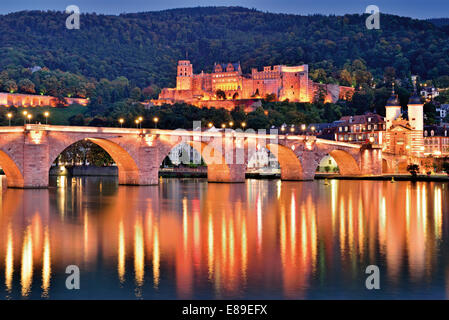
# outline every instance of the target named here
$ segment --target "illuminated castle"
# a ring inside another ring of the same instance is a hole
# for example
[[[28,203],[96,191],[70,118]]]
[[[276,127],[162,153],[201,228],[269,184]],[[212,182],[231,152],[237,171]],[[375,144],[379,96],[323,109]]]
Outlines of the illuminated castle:
[[[247,75],[243,74],[240,63],[215,64],[212,73],[206,73],[194,74],[192,65],[189,60],[178,61],[177,72],[176,88],[164,88],[161,92],[158,100],[153,100],[154,104],[159,105],[166,103],[184,102],[201,107],[208,107],[212,106],[230,109],[245,102],[245,100],[251,100],[269,97],[275,101],[312,102],[320,96],[326,102],[335,102],[340,99],[346,99],[352,96],[354,89],[350,87],[344,87],[332,84],[324,84],[316,83],[309,79],[308,65],[294,66],[277,65],[264,67],[260,72],[255,68],[251,69],[251,74]]]

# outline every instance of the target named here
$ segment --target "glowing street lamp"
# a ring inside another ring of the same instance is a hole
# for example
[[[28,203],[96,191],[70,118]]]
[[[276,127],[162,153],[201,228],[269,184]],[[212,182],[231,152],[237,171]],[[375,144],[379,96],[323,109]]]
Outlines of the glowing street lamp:
[[[375,141],[375,138],[371,136],[369,139],[369,141],[372,145]]]
[[[226,124],[223,123],[221,126],[223,129],[226,128]]]
[[[159,118],[158,117],[154,117],[153,120],[153,121],[155,124],[155,128],[157,128],[157,124],[159,120]]]
[[[143,117],[141,116],[138,117],[139,124],[139,128],[142,128],[142,125],[141,124],[143,120]]]
[[[234,122],[230,121],[229,124],[229,125],[231,128],[234,124]]]
[[[208,125],[209,128],[212,128],[213,127],[213,123],[211,122],[209,122]]]
[[[124,120],[125,119],[121,118],[117,121],[119,121],[121,127],[123,127]]]
[[[139,126],[139,121],[140,123],[139,119],[137,119],[135,120],[136,126],[137,129]]]
[[[246,122],[242,122],[241,124],[242,128],[245,128],[246,126]]]
[[[31,114],[27,114],[27,118],[28,118],[30,125],[31,123],[32,115]]]
[[[51,114],[47,111],[45,111],[44,114],[44,116],[46,120],[46,124],[48,124],[48,118],[50,115]]]
[[[24,124],[25,126],[26,122],[28,112],[27,111],[23,111],[23,113],[22,113],[24,117]]]
[[[141,116],[136,119],[139,120],[139,128],[142,129],[142,125],[143,117]]]
[[[7,112],[7,116],[9,121],[9,126],[11,126],[11,119],[13,115],[10,111],[8,114]]]

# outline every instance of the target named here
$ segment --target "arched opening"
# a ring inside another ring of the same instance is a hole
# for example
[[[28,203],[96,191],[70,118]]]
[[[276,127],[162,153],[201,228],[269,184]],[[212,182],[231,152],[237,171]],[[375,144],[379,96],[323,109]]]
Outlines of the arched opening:
[[[14,161],[12,160],[10,156],[3,151],[0,150],[0,167],[2,168],[7,180],[7,185],[8,187],[12,187],[23,188],[24,184],[24,181],[23,176],[20,170]]]
[[[204,160],[199,152],[188,143],[179,143],[172,148],[168,154],[163,160],[159,170],[160,174],[164,177],[180,177],[180,176],[193,178],[198,177],[203,177],[207,176],[207,166]]]
[[[279,163],[281,174],[281,180],[304,180],[305,177],[302,165],[300,161],[292,149],[281,145],[275,144],[268,144],[266,147],[271,153],[275,155]]]
[[[382,173],[390,173],[390,171],[389,167],[388,162],[386,159],[382,159]]]
[[[171,150],[181,144],[187,145],[194,149],[201,157],[202,161],[207,167],[207,177],[209,182],[242,182],[244,179],[244,171],[239,174],[243,174],[243,178],[235,176],[236,172],[231,171],[222,152],[211,144],[206,143],[198,141],[184,141],[170,147],[169,152],[168,150],[161,161],[162,166],[166,158],[169,154]]]
[[[337,174],[339,173],[339,169],[338,164],[333,157],[328,154],[329,155],[324,156],[319,163],[319,164],[316,171],[321,174]]]
[[[58,165],[58,160],[61,154],[68,154],[68,158],[73,157],[74,163],[76,165],[89,165],[93,167],[98,167],[117,166],[118,172],[119,184],[132,185],[139,185],[139,170],[134,160],[124,148],[114,142],[100,138],[87,138],[82,142],[78,141],[65,148],[62,152],[59,152],[52,162],[52,166]],[[100,147],[100,149],[93,150],[89,150],[89,143],[93,144]]]
[[[349,153],[345,151],[341,150],[334,150],[330,152],[329,153],[329,157],[330,156],[334,159],[338,166],[339,172],[342,175],[360,175],[361,173],[360,167],[354,157]]]
[[[246,173],[252,176],[260,176],[267,177],[274,176],[279,176],[281,171],[279,162],[275,154],[271,152],[268,148],[260,148],[248,156],[248,159],[246,167]]]

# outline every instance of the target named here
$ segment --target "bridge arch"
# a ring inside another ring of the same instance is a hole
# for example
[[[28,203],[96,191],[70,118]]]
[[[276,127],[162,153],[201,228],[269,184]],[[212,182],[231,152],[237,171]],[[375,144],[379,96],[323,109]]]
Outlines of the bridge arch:
[[[277,159],[280,166],[281,172],[281,180],[304,180],[304,172],[303,167],[299,158],[291,148],[278,144],[267,144],[266,147],[269,151],[275,155]]]
[[[164,141],[162,151],[158,161],[159,165],[163,163],[161,162],[169,155],[170,151],[178,145],[183,144],[189,145],[191,147],[199,153],[207,166],[207,177],[209,182],[243,182],[245,178],[245,166],[241,165],[241,170],[231,170],[231,166],[239,166],[235,164],[228,164],[222,148],[220,151],[220,146],[217,146],[212,143],[207,143],[200,141],[195,141],[191,139],[182,139],[175,142],[170,142]]]
[[[1,150],[0,151],[0,166],[3,170],[6,176],[7,180],[7,186],[10,187],[14,187],[23,188],[24,186],[24,179],[22,173],[17,165],[13,159],[5,152]]]
[[[333,149],[335,150],[331,150],[328,154],[334,159],[338,166],[341,175],[360,175],[361,173],[360,167],[357,161],[352,154],[344,150],[338,149]]]
[[[118,168],[119,184],[138,185],[139,183],[140,174],[139,169],[135,161],[128,151],[118,144],[114,142],[104,138],[88,137],[89,138],[74,139],[69,142],[59,146],[50,152],[49,160],[50,160],[49,168],[61,153],[68,148],[77,142],[84,140],[88,140],[95,144],[99,146],[103,149],[109,154],[116,164]]]

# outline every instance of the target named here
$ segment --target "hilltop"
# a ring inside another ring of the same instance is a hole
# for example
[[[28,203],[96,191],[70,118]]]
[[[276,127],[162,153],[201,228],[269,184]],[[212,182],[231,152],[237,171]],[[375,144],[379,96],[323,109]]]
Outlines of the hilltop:
[[[386,67],[394,67],[397,78],[405,78],[412,74],[418,74],[424,79],[435,79],[443,75],[449,75],[449,31],[428,21],[382,14],[380,30],[367,30],[365,26],[366,15],[351,15],[339,16],[276,14],[238,7],[201,7],[117,15],[82,14],[80,30],[66,30],[65,25],[66,14],[61,12],[23,11],[0,16],[0,70],[9,65],[28,67],[39,66],[54,70],[58,69],[88,77],[114,79],[120,76],[126,76],[132,84],[142,88],[151,84],[159,87],[174,86],[177,60],[188,56],[196,68],[195,72],[210,71],[215,61],[240,61],[244,72],[250,72],[250,68],[278,64],[295,65],[306,63],[314,70],[319,68],[325,70],[329,79],[339,81],[339,72],[357,59],[362,59],[375,78],[382,79]]]

